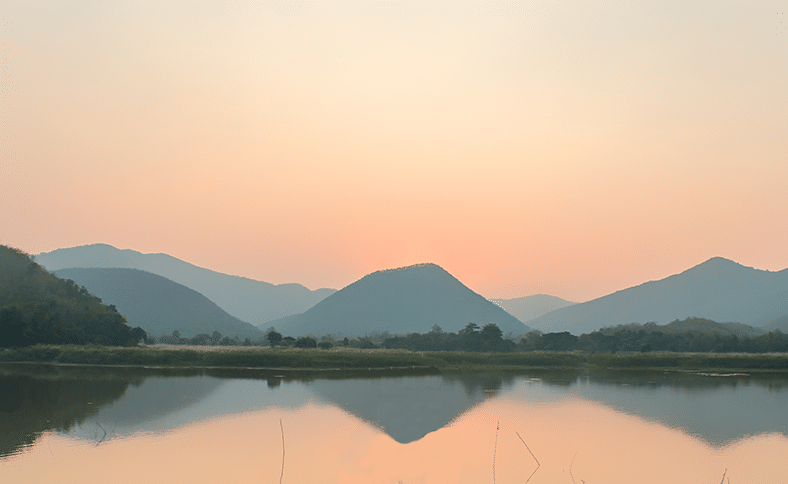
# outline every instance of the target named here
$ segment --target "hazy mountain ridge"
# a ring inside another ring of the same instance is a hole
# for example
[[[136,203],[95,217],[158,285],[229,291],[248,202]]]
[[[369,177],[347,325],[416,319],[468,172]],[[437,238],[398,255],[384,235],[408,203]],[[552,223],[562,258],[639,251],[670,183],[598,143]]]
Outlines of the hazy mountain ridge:
[[[654,322],[662,324],[691,317],[705,318],[717,321],[735,321],[755,327],[760,326],[788,312],[788,269],[777,272],[757,270],[720,257],[716,257],[683,272],[657,281],[651,281],[586,302],[555,310],[525,323],[544,332],[568,331],[574,334],[588,333],[600,328],[622,324]]]
[[[467,287],[442,268],[434,264],[420,264],[402,268],[378,271],[367,275],[321,301],[303,314],[286,317],[270,323],[284,334],[298,336],[310,333],[317,335],[338,333],[353,336],[386,331],[393,334],[422,333],[429,331],[436,323],[446,332],[456,332],[472,321],[481,326],[495,322],[504,333],[520,334],[531,330],[516,318]]]
[[[85,287],[105,303],[114,305],[127,319],[133,326],[139,326],[148,333],[155,336],[168,335],[177,330],[185,337],[191,337],[199,333],[211,334],[218,330],[223,336],[256,339],[262,336],[261,331],[254,326],[228,314],[203,295],[194,290],[156,274],[137,269],[121,268],[69,268],[55,271],[56,276],[72,280]]]
[[[784,315],[784,316],[777,318],[762,326],[761,328],[766,331],[769,331],[777,329],[784,333],[788,333],[788,315]]]
[[[229,275],[199,267],[166,254],[145,254],[129,249],[119,249],[106,244],[93,244],[62,249],[36,255],[36,261],[50,271],[68,268],[125,268],[138,269],[161,276],[192,289],[205,296],[231,315],[243,321],[258,325],[287,315],[301,313],[335,291],[334,289],[318,289],[313,291],[297,283],[276,285],[239,276]]]
[[[491,299],[490,301],[498,305],[521,321],[526,321],[534,319],[557,309],[577,304],[558,297],[542,294],[528,296],[510,299]]]

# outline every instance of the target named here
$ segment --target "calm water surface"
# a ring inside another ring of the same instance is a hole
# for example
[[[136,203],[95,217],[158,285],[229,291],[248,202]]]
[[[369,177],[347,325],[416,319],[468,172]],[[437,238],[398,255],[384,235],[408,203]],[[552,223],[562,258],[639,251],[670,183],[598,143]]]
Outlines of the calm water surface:
[[[788,483],[788,378],[784,375],[703,376],[674,373],[624,373],[587,374],[544,371],[525,374],[487,374],[406,376],[361,374],[342,379],[311,379],[301,376],[254,373],[166,372],[62,368],[0,365],[0,482],[69,482],[444,483],[721,483]]]

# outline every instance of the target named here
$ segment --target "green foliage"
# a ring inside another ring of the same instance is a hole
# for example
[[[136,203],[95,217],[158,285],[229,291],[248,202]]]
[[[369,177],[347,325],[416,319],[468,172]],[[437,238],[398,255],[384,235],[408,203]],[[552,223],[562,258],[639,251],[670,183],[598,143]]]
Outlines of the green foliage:
[[[145,338],[145,332],[138,328],[132,329],[114,307],[102,304],[101,300],[70,280],[63,280],[47,272],[22,251],[0,245],[0,347],[17,347],[38,344],[73,344],[132,345]]]
[[[543,344],[534,349],[581,350],[594,353],[623,351],[628,352],[693,352],[716,353],[759,353],[788,352],[788,336],[778,330],[755,336],[740,337],[734,334],[725,335],[699,332],[695,331],[679,333],[671,333],[659,331],[652,331],[642,328],[625,327],[607,335],[601,331],[581,335],[573,344],[559,345],[555,348],[546,348]]]
[[[480,330],[476,323],[472,322],[456,333],[444,332],[439,325],[434,325],[430,332],[425,334],[413,333],[403,336],[388,338],[383,342],[383,347],[393,349],[408,349],[414,351],[446,351],[507,352],[515,349],[515,344],[511,341],[503,339],[502,330],[495,324],[487,324]]]
[[[266,339],[272,348],[273,347],[281,343],[283,338],[282,334],[278,332],[273,328],[271,328],[266,335]]]
[[[314,338],[308,337],[299,337],[295,343],[295,347],[300,348],[317,348],[317,342]]]

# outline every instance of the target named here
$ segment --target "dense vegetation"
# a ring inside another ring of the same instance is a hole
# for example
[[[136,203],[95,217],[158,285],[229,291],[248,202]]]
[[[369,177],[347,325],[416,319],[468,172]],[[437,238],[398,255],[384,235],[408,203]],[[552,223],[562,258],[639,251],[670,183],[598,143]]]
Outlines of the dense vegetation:
[[[530,333],[517,345],[524,350],[543,350],[566,351],[580,350],[591,353],[642,352],[703,352],[726,353],[763,353],[788,352],[788,336],[778,330],[755,336],[747,336],[741,337],[735,334],[724,335],[697,331],[674,333],[664,332],[644,325],[643,327],[624,326],[614,331],[602,330],[578,336],[572,335],[566,332],[542,334]]]
[[[516,346],[514,342],[503,338],[502,332],[496,324],[488,324],[481,328],[475,323],[470,323],[456,333],[444,332],[440,326],[434,325],[429,333],[424,334],[412,333],[405,336],[399,336],[386,339],[383,343],[384,348],[398,348],[419,351],[487,351],[506,352],[515,350]]]
[[[658,326],[652,323],[644,325],[630,325],[607,328],[578,336],[565,332],[548,333],[530,332],[517,343],[502,338],[500,330],[494,325],[487,325],[480,330],[475,324],[471,323],[458,333],[445,333],[437,326],[425,334],[416,333],[386,339],[383,343],[384,348],[398,348],[416,351],[579,351],[591,353],[641,352],[689,352],[752,353],[788,352],[788,336],[777,330],[764,334],[741,337],[735,334],[721,334],[708,331],[717,327],[731,327],[699,318],[689,318],[683,321],[671,323],[665,326]],[[680,333],[676,328],[683,328]]]
[[[145,332],[139,328],[129,328],[125,318],[112,306],[103,305],[99,298],[92,295],[83,287],[76,285],[73,281],[61,279],[49,273],[22,251],[0,245],[0,347],[19,347],[38,344],[95,344],[121,346],[135,344],[144,338]]]

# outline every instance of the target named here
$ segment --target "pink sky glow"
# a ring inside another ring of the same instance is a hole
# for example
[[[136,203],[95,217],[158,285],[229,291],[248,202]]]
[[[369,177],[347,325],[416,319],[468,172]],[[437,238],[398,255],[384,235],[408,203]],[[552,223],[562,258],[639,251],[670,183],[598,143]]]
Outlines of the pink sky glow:
[[[545,293],[580,302],[679,272],[717,255],[773,272],[788,267],[788,36],[780,29],[785,2],[514,2],[457,4],[453,2],[229,2],[91,2],[10,0],[1,11],[2,72],[0,79],[0,242],[33,253],[99,242],[143,252],[164,252],[202,267],[275,283],[298,282],[310,287],[342,287],[372,271],[432,261],[487,298],[508,298]]]

